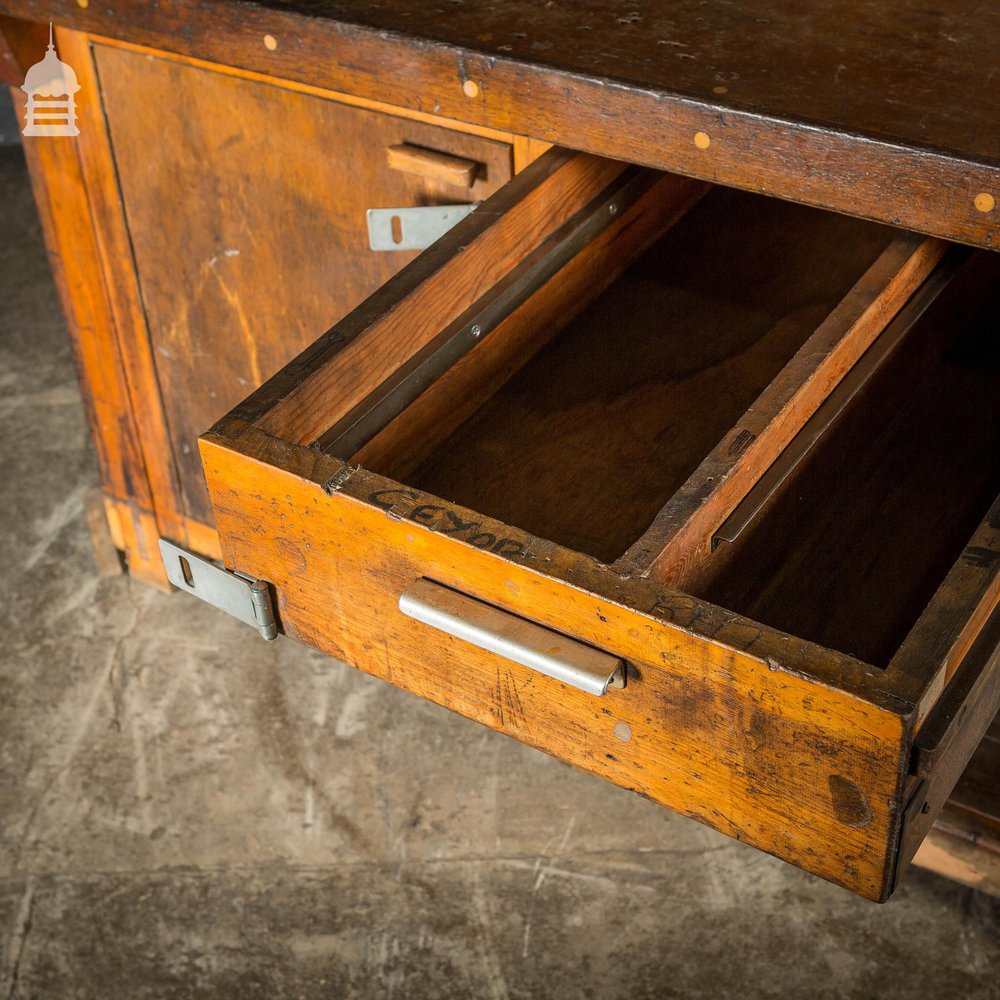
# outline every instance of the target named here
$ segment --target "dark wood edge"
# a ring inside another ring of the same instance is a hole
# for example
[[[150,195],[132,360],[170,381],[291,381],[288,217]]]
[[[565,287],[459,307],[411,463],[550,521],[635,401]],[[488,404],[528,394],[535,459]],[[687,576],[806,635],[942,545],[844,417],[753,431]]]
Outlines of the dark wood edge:
[[[1000,708],[1000,610],[994,612],[965,656],[915,738],[909,770],[908,799],[902,815],[893,884],[897,883],[936,820]]]
[[[112,138],[99,94],[101,84],[94,55],[93,40],[84,35],[59,30],[56,37],[62,50],[74,58],[80,83],[94,91],[94,97],[80,103],[81,135],[75,139],[94,220],[101,265],[115,319],[114,330],[143,461],[158,529],[164,534],[188,541],[184,524],[187,514],[157,371],[140,288],[139,274],[119,179]],[[152,561],[160,561],[158,551],[153,554]]]
[[[886,680],[889,687],[906,700],[912,700],[917,707],[915,725],[919,730],[932,715],[937,715],[949,682],[962,669],[974,645],[1000,602],[1000,498],[997,498],[926,608],[893,657],[886,671]]]
[[[25,143],[24,151],[52,273],[70,335],[70,340],[84,409],[95,446],[103,487],[108,494],[120,500],[133,500],[147,507],[151,506],[150,492],[127,391],[126,380],[118,353],[113,313],[100,267],[95,227],[85,189],[85,172],[76,148],[61,141],[49,144]],[[95,372],[100,372],[106,382],[105,395],[94,395]],[[73,212],[72,241],[66,237],[68,212]],[[84,284],[89,294],[77,295],[79,284]],[[15,110],[22,96],[15,92]]]
[[[544,577],[553,579],[712,644],[722,646],[767,665],[769,669],[838,690],[892,714],[909,718],[914,706],[885,690],[882,670],[851,657],[786,634],[656,582],[635,576],[620,576],[608,566],[584,554],[563,547],[427,493],[344,462],[316,450],[272,437],[233,413],[221,421],[199,440],[232,451],[262,464],[274,466],[317,485],[323,492],[390,512],[398,499],[405,510],[392,509],[391,516],[403,516],[421,507],[452,513],[463,523],[476,522],[479,532],[492,535],[498,544],[488,555],[522,566]],[[435,530],[419,516],[413,522],[415,530]],[[459,534],[449,534],[454,541],[472,545]]]
[[[602,78],[596,78],[359,25],[246,2],[191,0],[172,5],[145,3],[69,7],[61,0],[0,0],[0,10],[31,21],[64,23],[78,29],[386,103],[421,109],[432,107],[438,115],[854,215],[979,246],[994,247],[1000,239],[1000,212],[977,210],[976,195],[1000,193],[1000,163],[981,162],[963,153],[903,144],[840,129],[829,123],[792,120]],[[273,50],[264,45],[264,35],[280,40]],[[695,134],[708,135],[711,144],[695,143]]]

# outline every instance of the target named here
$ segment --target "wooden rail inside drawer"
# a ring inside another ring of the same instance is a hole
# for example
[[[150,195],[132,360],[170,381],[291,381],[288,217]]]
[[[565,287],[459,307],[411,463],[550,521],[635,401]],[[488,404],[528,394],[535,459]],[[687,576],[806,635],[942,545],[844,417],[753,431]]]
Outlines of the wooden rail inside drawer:
[[[689,592],[768,624],[879,666],[946,682],[1000,596],[994,568],[998,516],[990,511],[1000,491],[1000,257],[980,253],[970,258],[906,332],[897,348],[737,538],[721,543],[698,575],[686,581]],[[968,614],[981,604],[969,633]]]

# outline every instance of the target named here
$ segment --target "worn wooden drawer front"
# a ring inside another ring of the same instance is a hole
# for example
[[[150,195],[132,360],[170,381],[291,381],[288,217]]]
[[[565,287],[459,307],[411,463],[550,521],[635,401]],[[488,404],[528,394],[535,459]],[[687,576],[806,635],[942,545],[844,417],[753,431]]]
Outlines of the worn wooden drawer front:
[[[1000,419],[1000,373],[990,338],[1000,311],[995,295],[998,261],[866,223],[556,149],[525,171],[203,437],[202,453],[227,565],[273,584],[285,633],[876,900],[895,884],[900,841],[917,835],[913,805],[971,753],[996,699],[995,660],[975,641],[997,604],[1000,476],[993,470]],[[414,613],[413,593],[433,607]],[[938,735],[921,749],[920,732]]]

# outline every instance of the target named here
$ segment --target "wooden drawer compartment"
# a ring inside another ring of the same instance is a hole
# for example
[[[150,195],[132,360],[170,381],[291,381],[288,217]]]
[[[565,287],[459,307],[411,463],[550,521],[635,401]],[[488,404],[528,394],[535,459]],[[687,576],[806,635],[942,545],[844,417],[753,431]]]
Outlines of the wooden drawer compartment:
[[[996,701],[995,658],[980,634],[997,601],[996,481],[988,466],[999,381],[980,330],[1000,313],[988,293],[997,268],[990,255],[963,262],[937,241],[587,156],[553,150],[503,189],[203,437],[202,454],[227,566],[272,584],[283,632],[873,899],[885,899],[895,883],[901,846],[927,818],[921,799],[974,750]],[[925,476],[946,503],[900,504]],[[839,515],[853,534],[840,560],[834,536]],[[939,448],[934,429],[962,434],[962,448]],[[596,684],[575,684],[573,658]],[[866,434],[877,439],[881,460],[866,447]],[[898,548],[884,556],[879,531]],[[897,587],[880,608],[880,586]]]

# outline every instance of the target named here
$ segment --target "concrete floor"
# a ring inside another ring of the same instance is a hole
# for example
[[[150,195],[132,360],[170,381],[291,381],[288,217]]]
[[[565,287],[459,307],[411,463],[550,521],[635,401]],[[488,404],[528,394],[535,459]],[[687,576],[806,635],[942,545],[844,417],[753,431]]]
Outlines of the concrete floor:
[[[1000,997],[1000,903],[916,870],[886,907],[870,904],[678,816],[283,639],[266,645],[251,630],[178,593],[167,597],[128,580],[97,578],[80,498],[98,480],[67,345],[19,150],[0,151],[0,507],[4,511],[0,673],[0,998],[453,998],[836,997]]]

